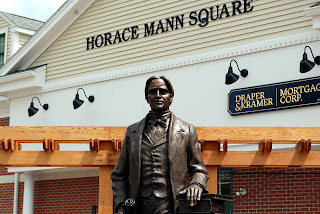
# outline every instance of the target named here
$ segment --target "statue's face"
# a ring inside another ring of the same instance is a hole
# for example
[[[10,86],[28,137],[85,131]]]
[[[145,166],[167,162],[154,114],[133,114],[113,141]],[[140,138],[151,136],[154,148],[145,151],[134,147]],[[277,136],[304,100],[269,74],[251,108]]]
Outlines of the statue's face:
[[[152,110],[162,112],[160,111],[164,111],[168,110],[170,105],[171,105],[172,99],[171,97],[168,89],[165,82],[161,79],[155,79],[151,81],[151,82],[148,89],[148,100],[147,100]]]

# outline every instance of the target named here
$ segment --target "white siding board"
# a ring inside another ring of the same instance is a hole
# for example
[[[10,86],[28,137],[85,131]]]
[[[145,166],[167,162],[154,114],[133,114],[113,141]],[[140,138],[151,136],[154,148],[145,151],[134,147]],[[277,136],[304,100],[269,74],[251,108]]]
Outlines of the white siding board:
[[[32,36],[28,35],[25,35],[27,34],[20,33],[19,36],[19,48],[21,48],[26,41]]]
[[[66,45],[69,45],[71,49],[69,50],[73,51],[71,46],[73,46],[80,43],[79,42],[85,43],[85,38],[78,38],[77,40],[73,40],[72,38],[67,39],[63,39],[67,37],[62,37],[57,42],[55,46],[57,48],[53,48],[52,51],[54,51],[60,49],[60,51],[62,47],[66,47]],[[271,12],[268,16],[262,15],[263,18],[264,16],[266,20],[270,18],[272,18],[272,14],[273,16],[273,18],[280,16],[283,14],[280,10],[277,14],[273,14]],[[227,19],[222,19],[224,20],[219,20],[220,25],[218,27],[221,25],[221,26],[226,22],[230,22],[230,26],[234,25],[235,22],[231,22],[226,20]],[[217,26],[212,25],[205,28],[208,28],[208,29],[202,28],[198,28],[197,31],[208,31],[209,28],[217,28],[215,27]],[[236,20],[235,19],[236,22],[240,21],[244,21],[244,19],[250,20],[249,19],[249,18],[253,18],[255,16],[248,14],[248,16],[247,17]],[[184,29],[185,31],[185,33],[189,33],[192,34],[194,30],[193,28],[191,29],[192,28],[188,29]],[[175,31],[171,31],[173,32],[170,32],[170,36],[177,35],[175,34],[180,34],[180,32]],[[113,48],[115,47],[112,47],[117,45],[113,45],[109,47],[109,50]],[[253,23],[255,22],[250,23],[250,21],[249,20],[247,26]],[[159,35],[156,36],[162,36],[166,33]],[[144,41],[140,39],[141,43],[145,42]],[[293,16],[289,18],[294,18],[295,15],[293,15]],[[297,8],[294,8],[294,10],[297,10]],[[302,16],[303,18],[303,14],[299,14]],[[50,51],[52,50],[48,50],[48,54]],[[85,45],[82,46],[85,48]],[[165,35],[164,38],[166,38]],[[237,25],[239,24],[238,22]],[[198,26],[193,26],[196,27]],[[131,44],[126,44],[129,45]]]
[[[93,36],[95,31],[96,34],[103,33],[107,31],[110,32],[115,32],[125,26],[126,27],[137,25],[140,25],[145,23],[167,18],[185,13],[191,12],[191,11],[195,10],[194,6],[190,6],[190,8],[185,8],[186,4],[181,4],[182,10],[178,11],[176,9],[178,8],[174,7],[175,11],[170,13],[172,14],[170,15],[157,7],[160,12],[156,11],[152,11],[147,13],[143,13],[143,17],[136,12],[140,12],[144,10],[138,11],[134,11],[133,14],[134,16],[131,17],[130,14],[124,14],[113,17],[109,16],[108,20],[118,20],[115,22],[107,22],[103,25],[99,24],[103,21],[105,21],[104,14],[105,16],[105,11],[101,11],[100,13],[94,12],[95,15],[101,14],[103,17],[95,19],[94,17],[90,20],[87,19],[83,20],[84,19],[79,20],[79,24],[83,24],[82,28],[75,27],[70,27],[70,31],[66,32],[65,36],[78,32],[84,32],[86,29],[93,30]],[[199,9],[211,6],[206,4],[206,6],[202,6],[197,9]],[[188,24],[187,17],[184,18],[185,24]],[[180,3],[184,1],[177,1]]]
[[[164,10],[160,9],[157,6],[158,11],[144,12],[143,17],[137,13],[144,10],[135,11],[131,14],[126,11],[124,11],[128,14],[121,14],[117,13],[114,17],[108,14],[108,19],[113,20],[118,20],[114,23],[107,23],[103,25],[104,31],[108,26],[108,29],[112,29],[115,31],[124,26],[136,25],[137,23],[142,24],[148,21],[152,21],[159,20],[159,16],[162,19],[170,17],[176,15],[190,12],[194,10],[199,10],[203,8],[207,8],[213,5],[213,4],[208,3],[204,5],[192,5],[186,9],[186,4],[182,4],[180,3],[184,1],[177,1],[181,4],[181,10],[177,10],[177,7],[173,7],[168,9],[174,9],[170,16],[167,12],[168,8],[164,8]],[[261,1],[255,1],[254,4],[255,7],[254,10],[256,12],[263,10],[267,8],[273,8],[282,5],[286,5],[286,1],[275,1],[269,0],[269,2]],[[96,19],[92,18],[91,20],[88,19],[84,20],[78,20],[80,25],[81,21],[85,21],[88,25],[94,29],[101,27],[100,23],[98,22],[103,21],[104,17]],[[105,15],[105,11],[101,11],[98,10],[93,13],[94,15],[101,14]],[[291,4],[289,6],[294,2],[300,3],[298,5],[304,5],[298,0],[291,0]],[[223,0],[220,4],[227,1]],[[218,5],[220,3],[215,3],[214,5]],[[76,27],[71,28],[69,29],[76,29]],[[169,5],[172,5],[171,1]],[[272,2],[277,4],[271,4]],[[228,7],[228,8],[230,12],[230,7]],[[198,0],[194,2],[199,2]],[[94,17],[93,15],[90,17]]]
[[[284,20],[279,19],[279,17],[275,16],[271,18],[267,15],[266,18],[267,19],[256,22],[247,23],[246,28],[244,28],[236,22],[229,22],[221,24],[216,27],[214,26],[217,33],[214,35],[210,35],[213,33],[207,32],[205,28],[200,28],[196,31],[198,35],[192,35],[194,34],[193,30],[189,30],[190,35],[185,33],[178,39],[183,39],[183,42],[187,42],[187,39],[191,36],[198,38],[205,39],[209,36],[214,37],[218,35],[226,35],[226,33],[231,33],[235,31],[247,30],[255,27],[259,29],[264,30],[264,25],[266,20],[271,23],[273,22],[275,23],[275,27],[280,24],[284,25],[291,24],[290,18],[295,18],[296,14],[290,14],[290,16],[286,16]],[[68,55],[64,52],[57,54],[52,58],[52,62],[58,62],[61,57],[67,57],[63,59],[70,59],[74,58],[73,54],[75,54],[79,50],[76,48],[72,48],[79,40],[75,41],[77,42],[71,43],[73,42],[67,43],[72,46],[70,46],[70,51]],[[114,51],[118,53],[122,51],[126,51],[127,45],[123,43],[117,44],[118,46],[122,45],[121,49],[115,45],[110,45],[112,46],[106,47],[110,52]],[[158,47],[163,45],[161,40],[165,40],[167,37],[162,34],[154,35],[160,37],[157,39],[158,43],[153,47]],[[144,43],[146,44],[143,46],[149,46],[153,43],[153,38],[149,37],[145,39],[150,41]],[[98,48],[91,51],[104,52],[103,48]],[[298,19],[300,20],[296,19],[296,22],[304,21],[304,17],[302,16]],[[57,46],[57,49],[63,50],[64,44],[60,44],[62,45]],[[49,54],[57,50],[55,50],[46,52]],[[87,57],[86,53],[81,55],[82,56]],[[170,35],[173,36],[175,35]]]
[[[308,7],[306,1],[296,0],[286,0],[282,1],[270,0],[257,0],[250,4],[255,7],[252,12],[210,22],[206,27],[201,28],[197,25],[189,26],[188,12],[226,3],[230,6],[230,1],[220,0],[213,3],[206,0],[172,1],[115,1],[117,2],[98,0],[64,33],[39,57],[33,65],[48,64],[47,73],[47,81],[53,81],[73,76],[78,76],[104,72],[112,70],[174,57],[184,56],[193,53],[200,53],[204,51],[216,50],[237,45],[288,35],[312,29],[311,17],[304,17],[304,9]],[[86,38],[109,32],[115,32],[134,25],[139,25],[140,38],[126,42],[106,46],[86,51]],[[143,24],[185,13],[184,28],[143,38],[144,32]],[[316,0],[308,3],[316,2]]]
[[[51,78],[59,78],[64,76],[67,71],[71,73],[68,75],[80,74],[82,73],[81,68],[88,72],[92,74],[100,73],[100,69],[101,70],[108,68],[116,67],[121,65],[121,60],[125,60],[128,63],[134,63],[139,61],[136,56],[128,56],[124,55],[117,57],[113,57],[110,64],[107,65],[103,60],[99,58],[94,62],[95,66],[91,66],[86,63],[79,65],[78,61],[84,61],[86,59],[77,59],[77,62],[71,64],[66,67],[62,66],[62,68],[57,70]],[[155,53],[154,49],[150,48],[149,50],[145,50],[140,56],[144,56],[145,60],[150,60],[146,62],[151,62],[154,57],[159,59],[173,55],[180,54],[184,55],[185,51],[178,46],[172,46],[171,49],[175,54],[162,55],[161,53]],[[230,41],[223,42],[213,47],[217,47],[217,49],[222,48],[228,47],[228,44],[237,42],[242,39],[252,38],[253,39],[257,37],[262,36],[258,32],[249,34],[249,35],[244,32],[241,36],[235,35],[238,37],[229,37]],[[194,44],[198,45],[201,48],[206,48],[206,44],[200,41]],[[274,31],[272,27],[267,33],[261,34],[264,35],[274,35]],[[297,23],[298,27],[302,27],[306,24],[302,23],[301,24]],[[292,29],[291,26],[285,25],[282,27],[285,28]],[[189,51],[194,51],[198,49],[191,49],[193,46],[190,49]]]
[[[216,26],[214,25],[209,26],[206,28],[215,28],[211,30],[215,30],[215,35],[221,34],[225,34],[231,27],[233,31],[234,30],[249,29],[254,27],[263,28],[265,24],[273,23],[276,25],[281,21],[286,21],[286,24],[290,24],[292,19],[296,17],[295,22],[304,21],[304,15],[302,14],[297,15],[295,12],[297,12],[297,8],[293,8],[288,10],[286,16],[283,16],[283,13],[280,11],[271,15],[270,13],[262,15],[263,18],[254,22],[248,22],[244,27],[238,23],[245,20],[243,19],[249,19],[254,17],[254,15],[249,16],[236,21],[232,22],[225,20],[221,20],[220,24]],[[70,54],[74,54],[79,51],[76,45],[82,42],[84,47],[86,42],[82,39],[72,40],[67,40],[63,40],[63,43],[57,43],[54,48],[48,49],[47,54],[49,55],[59,50],[62,55],[57,54],[56,57],[60,58],[60,57],[64,56],[72,58]],[[141,40],[138,39],[138,43],[146,43],[145,46],[148,46],[154,42],[152,37],[157,36],[157,42],[162,44],[162,40],[167,40],[167,38],[173,39],[173,38],[181,33],[177,31],[172,31],[170,35],[166,36],[167,33],[160,34],[145,38],[144,39],[145,41]],[[198,28],[195,26],[197,33],[195,36],[194,29],[187,29],[180,38],[194,36],[198,37],[199,36],[206,37],[205,33],[209,34],[213,33],[205,28]],[[105,52],[104,48],[108,48],[108,51],[112,51],[114,48],[114,51],[119,52],[119,44],[106,47],[99,48],[90,51]],[[64,53],[62,48],[66,48],[67,46],[69,50],[68,54]],[[82,55],[87,55],[85,51]],[[130,45],[129,43],[124,46]],[[146,42],[147,41],[150,41],[150,43]],[[155,44],[156,46],[159,44]]]

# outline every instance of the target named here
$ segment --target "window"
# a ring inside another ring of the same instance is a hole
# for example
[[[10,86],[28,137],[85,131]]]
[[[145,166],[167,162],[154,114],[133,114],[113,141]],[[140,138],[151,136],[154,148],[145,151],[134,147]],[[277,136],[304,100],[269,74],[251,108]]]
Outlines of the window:
[[[224,195],[231,196],[233,195],[232,190],[232,168],[219,168],[218,171],[218,188],[219,194]],[[232,214],[233,212],[233,207],[232,202],[225,202],[226,210],[226,214]]]
[[[2,67],[4,65],[5,61],[5,33],[1,33],[3,34],[0,34],[0,67]]]

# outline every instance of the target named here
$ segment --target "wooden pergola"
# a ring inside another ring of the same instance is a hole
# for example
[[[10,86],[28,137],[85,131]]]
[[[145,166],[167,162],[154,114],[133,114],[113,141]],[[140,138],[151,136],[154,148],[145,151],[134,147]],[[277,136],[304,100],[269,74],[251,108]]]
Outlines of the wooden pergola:
[[[0,166],[15,167],[100,167],[99,174],[99,214],[112,214],[112,192],[110,175],[117,161],[126,129],[126,127],[0,127],[0,138],[3,150],[0,150]],[[210,177],[208,188],[211,193],[217,193],[217,179],[218,167],[242,168],[247,167],[320,167],[320,151],[313,150],[315,144],[320,144],[320,127],[197,127],[198,136],[201,144],[203,158],[209,173]],[[60,143],[81,143],[89,144],[90,151],[60,151]],[[228,151],[228,144],[256,144],[256,151]],[[44,150],[40,151],[21,151],[23,143],[35,143],[42,144]],[[295,144],[295,151],[278,151],[271,148],[276,144]]]

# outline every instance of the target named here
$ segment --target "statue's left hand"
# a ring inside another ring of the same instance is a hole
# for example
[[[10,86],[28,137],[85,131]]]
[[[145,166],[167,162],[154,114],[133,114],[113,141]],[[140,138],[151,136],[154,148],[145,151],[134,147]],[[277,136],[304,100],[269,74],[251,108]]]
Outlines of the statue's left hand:
[[[198,200],[199,201],[200,201],[203,190],[202,187],[196,184],[191,184],[190,186],[180,192],[180,194],[185,194],[186,192],[186,196],[188,203],[189,206],[196,206]]]

